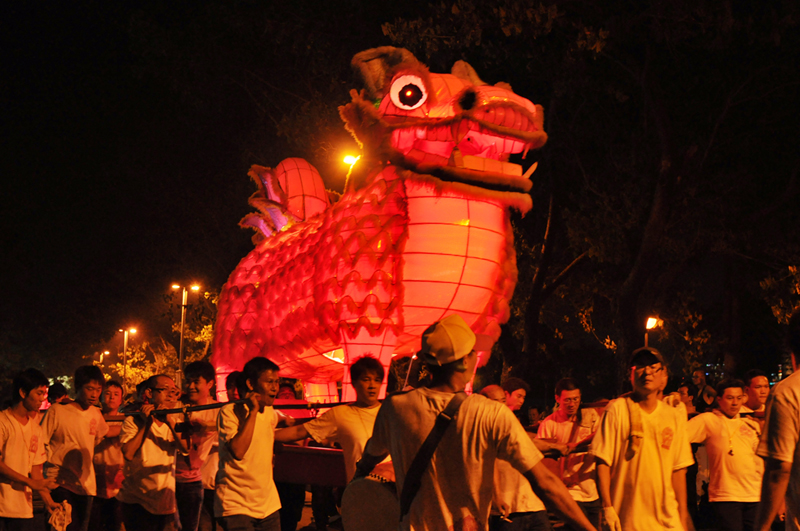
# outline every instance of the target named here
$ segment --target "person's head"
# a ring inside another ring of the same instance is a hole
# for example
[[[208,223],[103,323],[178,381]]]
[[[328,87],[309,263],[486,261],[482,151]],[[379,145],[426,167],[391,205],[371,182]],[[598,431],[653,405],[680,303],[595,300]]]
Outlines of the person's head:
[[[787,334],[787,345],[791,353],[793,366],[793,370],[796,371],[800,368],[800,308],[797,308],[794,312],[790,319]]]
[[[450,382],[455,378],[460,385],[468,383],[472,378],[477,362],[477,350],[490,350],[493,342],[488,336],[476,335],[459,315],[452,314],[430,325],[422,334],[421,349],[418,356],[425,365],[431,376],[431,385],[435,386]]]
[[[69,400],[66,387],[60,382],[54,382],[49,388],[47,398],[50,404],[54,404]]]
[[[74,381],[76,393],[76,401],[85,408],[97,405],[99,402],[105,382],[104,375],[99,367],[92,365],[85,365],[77,368],[74,375]]]
[[[480,391],[480,394],[496,402],[505,403],[505,392],[501,386],[492,384],[485,387]]]
[[[744,392],[745,385],[741,380],[727,379],[719,383],[716,388],[717,396],[717,403],[719,408],[722,413],[731,418],[738,414],[745,401],[746,396]]]
[[[380,389],[385,373],[382,365],[378,359],[368,354],[357,359],[357,361],[350,366],[350,372],[351,382],[357,395],[357,402],[363,405],[370,406],[377,405]]]
[[[769,380],[764,372],[758,369],[752,369],[745,374],[744,382],[745,386],[744,390],[747,397],[747,406],[754,410],[760,409],[766,402],[770,388]]]
[[[522,379],[514,377],[510,377],[501,384],[505,394],[505,400],[506,404],[512,411],[516,411],[520,409],[524,403],[530,388],[528,384]]]
[[[123,393],[122,385],[117,380],[110,380],[105,383],[105,387],[102,396],[102,404],[104,412],[115,411],[122,405]]]
[[[37,412],[48,395],[48,381],[44,374],[33,368],[28,368],[18,374],[14,377],[12,385],[13,393],[11,400],[12,406],[22,403],[24,409],[28,412]]]
[[[232,371],[226,378],[225,383],[227,395],[229,401],[236,400],[240,398],[238,391],[238,381],[237,381],[241,374],[241,371]]]
[[[693,384],[697,387],[700,392],[705,388],[706,384],[706,375],[704,371],[700,369],[698,369],[692,372],[692,380]]]
[[[572,378],[563,378],[557,382],[555,389],[555,399],[559,406],[559,410],[562,411],[569,417],[576,415],[580,408],[581,398],[581,392],[576,381]]]
[[[678,394],[679,392],[681,402],[685,404],[693,402],[698,395],[698,390],[696,386],[691,382],[683,380],[677,390]]]
[[[280,381],[279,374],[279,367],[272,361],[264,357],[254,357],[246,363],[242,371],[247,385],[248,393],[256,393],[258,401],[261,407],[272,406],[278,391]]]
[[[215,381],[215,371],[213,366],[207,361],[196,361],[186,365],[184,371],[185,381],[184,385],[190,402],[196,404],[206,402],[211,397]]]
[[[640,396],[647,396],[654,393],[658,393],[662,389],[665,384],[663,375],[660,374],[664,369],[663,357],[658,350],[650,347],[643,347],[635,350],[632,354],[630,359],[631,377],[631,382],[634,393]]]
[[[144,388],[143,393],[144,397],[148,402],[156,407],[168,407],[174,401],[174,394],[177,387],[172,378],[166,375],[160,374],[148,378],[144,383]]]
[[[294,386],[287,382],[285,382],[280,384],[278,392],[276,396],[277,399],[289,399],[291,400],[296,399],[296,395]]]

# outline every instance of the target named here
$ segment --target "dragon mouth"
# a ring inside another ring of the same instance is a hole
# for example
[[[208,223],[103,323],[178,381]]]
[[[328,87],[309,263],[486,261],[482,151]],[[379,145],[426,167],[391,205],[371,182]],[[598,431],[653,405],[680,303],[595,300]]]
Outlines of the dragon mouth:
[[[392,132],[392,145],[402,156],[397,158],[396,163],[415,172],[429,174],[446,181],[457,182],[497,191],[529,192],[532,184],[529,178],[536,165],[523,174],[521,165],[508,162],[509,154],[527,153],[528,149],[540,147],[546,140],[546,134],[538,127],[535,119],[528,110],[518,106],[486,106],[447,119],[415,118],[395,116],[384,118]]]

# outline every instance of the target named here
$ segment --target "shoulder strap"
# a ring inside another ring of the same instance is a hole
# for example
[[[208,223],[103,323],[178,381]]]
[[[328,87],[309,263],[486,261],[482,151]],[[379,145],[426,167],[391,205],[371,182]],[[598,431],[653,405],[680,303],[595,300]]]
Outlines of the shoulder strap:
[[[407,472],[400,498],[400,521],[407,514],[414,499],[421,486],[422,475],[431,460],[436,448],[461,405],[467,397],[466,393],[462,391],[457,393],[448,403],[444,410],[437,416],[434,426],[418,451]]]

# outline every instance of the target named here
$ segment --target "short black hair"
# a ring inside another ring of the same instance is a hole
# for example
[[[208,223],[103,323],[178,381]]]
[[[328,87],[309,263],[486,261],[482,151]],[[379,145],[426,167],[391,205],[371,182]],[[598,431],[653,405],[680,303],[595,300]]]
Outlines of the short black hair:
[[[215,370],[213,365],[206,361],[196,361],[185,366],[184,375],[187,381],[195,378],[202,377],[208,382],[215,383]]]
[[[254,390],[258,380],[263,373],[267,371],[279,372],[279,366],[265,357],[259,356],[253,358],[247,362],[243,368],[242,372],[246,381],[249,381]]]
[[[759,369],[751,369],[745,373],[745,376],[743,380],[746,386],[748,387],[752,384],[752,379],[763,376],[768,379],[766,373]]]
[[[47,387],[49,382],[43,373],[36,369],[32,368],[28,368],[17,374],[13,380],[13,394],[11,400],[11,404],[16,404],[23,399],[19,392],[24,391],[26,396],[34,389],[41,387]]]
[[[694,397],[696,398],[698,395],[698,388],[692,382],[687,380],[682,380],[676,389],[679,389],[682,387],[687,387],[687,396]]]
[[[358,360],[349,367],[351,382],[358,380],[367,372],[373,372],[377,374],[379,380],[382,382],[385,376],[385,372],[383,367],[379,360],[373,356],[368,354],[356,359]]]
[[[523,389],[526,393],[526,394],[530,392],[530,386],[523,380],[519,378],[515,377],[510,377],[505,380],[501,385],[503,387],[504,391],[510,394],[519,389]]]
[[[745,385],[743,381],[736,379],[723,379],[716,387],[716,392],[718,397],[723,396],[725,390],[729,388],[741,388],[744,392]]]
[[[238,382],[237,380],[242,373],[239,371],[233,371],[227,375],[225,382],[226,390],[234,389],[238,390]]]
[[[74,375],[74,383],[76,392],[80,390],[85,385],[93,381],[98,382],[101,386],[105,384],[105,378],[100,368],[93,365],[85,365],[77,368]]]
[[[111,387],[115,387],[121,389],[119,390],[124,391],[122,385],[119,381],[111,379],[106,382],[105,383],[105,389],[107,389]]]
[[[52,404],[62,397],[68,394],[66,387],[60,382],[56,382],[49,386],[48,393],[48,401]]]
[[[565,390],[571,391],[574,390],[581,390],[576,380],[570,377],[560,379],[555,386],[555,395],[560,397],[561,393]]]

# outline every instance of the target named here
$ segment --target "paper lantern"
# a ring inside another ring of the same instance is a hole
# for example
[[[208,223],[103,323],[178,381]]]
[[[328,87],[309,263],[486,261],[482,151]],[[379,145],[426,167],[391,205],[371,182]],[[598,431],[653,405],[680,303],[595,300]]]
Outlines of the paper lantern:
[[[340,200],[331,206],[317,171],[303,159],[287,159],[274,170],[254,166],[250,174],[260,189],[249,200],[260,212],[247,216],[241,224],[256,229],[256,248],[239,263],[221,292],[212,360],[220,375],[242,367],[248,359],[262,354],[280,365],[282,375],[303,380],[308,391],[318,392],[312,385],[324,385],[322,394],[331,399],[331,382],[343,379],[343,400],[354,399],[347,368],[362,355],[373,355],[387,368],[393,356],[411,355],[418,350],[421,332],[432,323],[452,313],[459,313],[476,332],[499,337],[501,324],[507,321],[517,273],[509,211],[512,207],[524,213],[531,208],[529,172],[524,176],[519,165],[508,163],[508,155],[540,147],[546,141],[540,107],[513,93],[507,85],[490,86],[482,82],[468,64],[458,61],[450,74],[431,74],[408,51],[387,47],[359,53],[352,62],[363,74],[367,90],[352,93],[352,102],[339,109],[344,122],[365,150],[361,160],[354,165],[347,188]]]

